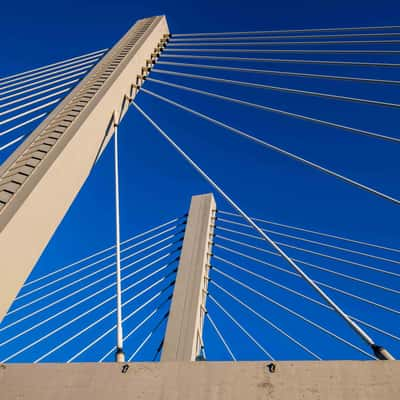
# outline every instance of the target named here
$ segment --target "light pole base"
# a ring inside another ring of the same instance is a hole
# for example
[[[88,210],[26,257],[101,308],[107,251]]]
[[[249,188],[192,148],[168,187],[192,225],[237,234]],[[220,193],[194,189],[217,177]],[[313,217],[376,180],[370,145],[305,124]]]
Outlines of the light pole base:
[[[124,363],[125,361],[125,355],[122,349],[118,348],[115,355],[115,361],[120,363]]]

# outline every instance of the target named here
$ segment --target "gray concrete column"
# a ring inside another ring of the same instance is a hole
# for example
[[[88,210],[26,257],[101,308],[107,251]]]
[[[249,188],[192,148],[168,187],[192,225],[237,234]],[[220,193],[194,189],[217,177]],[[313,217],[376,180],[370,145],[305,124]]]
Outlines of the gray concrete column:
[[[216,206],[213,194],[206,194],[192,197],[177,275],[162,353],[160,361],[195,361],[200,351],[202,343],[202,335],[205,305],[208,282],[208,268],[214,228],[214,217]]]

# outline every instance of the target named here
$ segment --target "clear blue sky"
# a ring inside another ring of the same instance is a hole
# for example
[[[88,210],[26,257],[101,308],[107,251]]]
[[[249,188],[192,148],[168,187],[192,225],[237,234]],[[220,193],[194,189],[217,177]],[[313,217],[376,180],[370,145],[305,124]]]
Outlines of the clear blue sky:
[[[110,46],[139,18],[166,13],[171,33],[282,29],[317,27],[388,25],[398,25],[399,3],[395,1],[279,1],[224,1],[180,2],[76,1],[66,2],[7,2],[3,4],[0,29],[2,57],[0,75],[4,76]],[[305,167],[150,98],[142,92],[136,101],[198,161],[201,166],[250,214],[281,222],[399,247],[399,214],[398,207]],[[269,141],[379,189],[396,197],[400,196],[398,175],[400,171],[397,145],[383,142],[278,116],[192,95],[148,83],[148,88],[191,106]],[[141,117],[131,109],[120,129],[121,153],[121,210],[123,239],[187,211],[191,195],[209,192],[210,188],[157,134]],[[54,236],[38,265],[36,275],[73,261],[114,242],[114,224],[112,151],[108,148]],[[154,77],[230,95],[398,137],[398,110],[349,104],[339,104],[322,100],[172,78],[154,73]],[[251,76],[207,71],[185,70],[198,73],[288,86],[399,102],[398,87],[380,87],[332,82]],[[293,67],[292,71],[301,70],[310,72],[379,77],[398,79],[398,70]],[[399,328],[398,318],[382,314],[384,327]],[[228,357],[210,333],[215,359]],[[278,358],[299,358],[303,356],[288,350],[276,353]],[[385,279],[381,282],[398,288],[399,280]],[[241,358],[261,358],[260,354],[242,353]],[[308,336],[308,329],[294,327],[288,322],[302,336]],[[395,307],[398,297],[383,298]],[[384,60],[399,62],[399,56],[385,56]],[[331,353],[327,352],[329,357],[345,357],[345,353]],[[228,208],[217,195],[218,208]],[[362,60],[373,60],[372,56],[355,56]],[[244,339],[235,346],[246,349]],[[349,303],[352,313],[359,306]],[[281,69],[291,69],[288,64]],[[267,68],[279,68],[273,64]]]

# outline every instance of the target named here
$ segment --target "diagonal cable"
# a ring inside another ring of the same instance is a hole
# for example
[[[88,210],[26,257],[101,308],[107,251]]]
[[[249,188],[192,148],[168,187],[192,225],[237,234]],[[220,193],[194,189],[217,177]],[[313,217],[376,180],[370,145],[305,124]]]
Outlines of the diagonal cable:
[[[132,104],[139,112],[172,146],[216,191],[239,213],[243,216],[246,221],[259,233],[261,237],[275,249],[282,257],[321,297],[330,305],[334,308],[336,312],[349,326],[356,333],[367,343],[378,357],[384,359],[395,359],[387,350],[382,347],[377,345],[373,340],[359,325],[349,318],[347,314],[308,276],[267,234],[237,205],[235,201],[230,198],[194,161],[141,109],[134,101]]]
[[[304,164],[341,180],[358,188],[366,191],[384,199],[392,202],[400,206],[400,200],[354,180],[322,166],[320,165],[305,159],[295,154],[262,140],[224,123],[176,102],[143,88],[140,90],[167,103],[175,106],[212,123],[220,127],[222,127],[236,134],[244,137],[252,141]]]
[[[362,245],[389,251],[400,253],[400,249],[393,248],[374,243],[364,242],[366,241],[354,240],[356,239],[325,233],[327,232],[321,232],[296,226],[285,224],[279,223],[272,221],[254,217],[251,218],[256,221],[265,223],[290,229],[313,234],[334,239],[336,239]],[[218,210],[219,213],[231,216],[241,217],[240,215],[222,210]]]
[[[247,273],[257,278],[295,295],[300,297],[329,310],[333,310],[333,308],[328,305],[317,300],[300,292],[266,277],[263,275],[258,274],[238,264],[219,256],[214,255],[214,258],[224,263],[237,269]],[[349,315],[350,318],[376,331],[397,341],[400,341],[400,337],[397,336],[392,333],[382,329],[365,321],[351,315]]]

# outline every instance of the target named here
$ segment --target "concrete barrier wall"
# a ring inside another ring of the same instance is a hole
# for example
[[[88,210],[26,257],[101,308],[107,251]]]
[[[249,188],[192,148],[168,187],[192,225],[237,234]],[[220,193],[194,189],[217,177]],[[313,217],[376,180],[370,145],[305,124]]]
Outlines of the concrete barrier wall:
[[[369,362],[347,361],[327,361],[325,362],[275,362],[275,371],[268,367],[269,362],[173,362],[151,363],[129,363],[126,373],[122,372],[123,365],[114,363],[56,364],[0,364],[0,400],[7,400],[137,400],[237,400],[318,400],[400,400],[400,361],[373,361]]]

